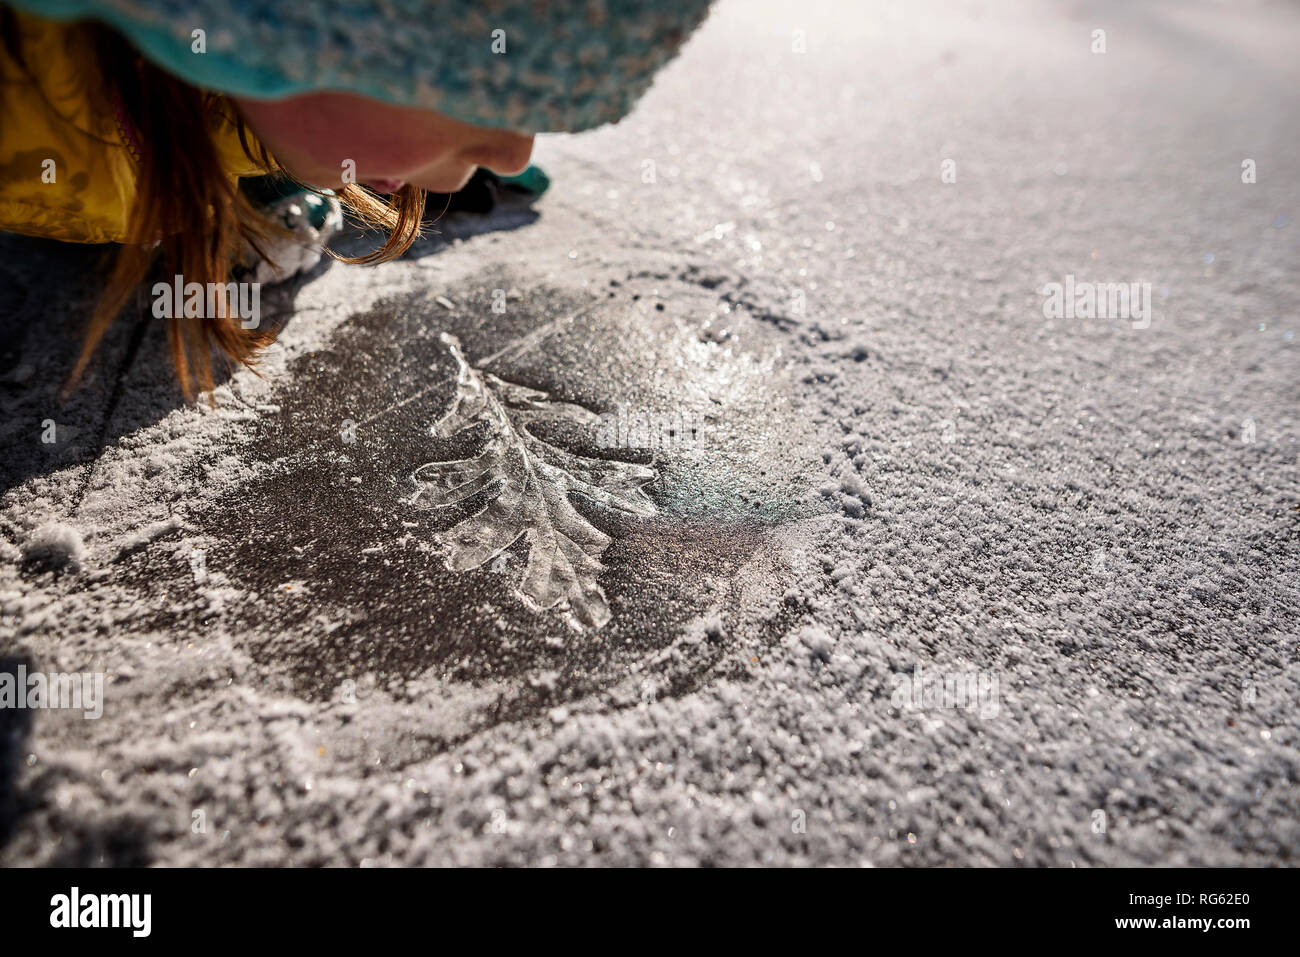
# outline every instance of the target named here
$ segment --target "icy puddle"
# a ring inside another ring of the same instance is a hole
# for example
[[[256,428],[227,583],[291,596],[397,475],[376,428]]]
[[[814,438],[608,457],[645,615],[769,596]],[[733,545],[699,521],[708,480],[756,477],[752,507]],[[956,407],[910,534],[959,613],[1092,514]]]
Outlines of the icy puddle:
[[[256,657],[310,697],[328,696],[349,679],[396,683],[432,672],[453,681],[519,678],[518,692],[497,704],[498,717],[613,687],[639,669],[672,692],[684,691],[727,663],[737,639],[784,631],[798,611],[782,601],[791,573],[770,543],[781,528],[816,513],[820,447],[787,398],[781,334],[736,316],[727,343],[701,335],[701,318],[645,298],[571,296],[545,290],[502,296],[519,284],[499,275],[456,289],[385,304],[342,325],[329,349],[300,359],[242,456],[255,474],[200,523],[212,540],[206,565],[250,596],[222,612]],[[656,655],[686,637],[691,655]]]

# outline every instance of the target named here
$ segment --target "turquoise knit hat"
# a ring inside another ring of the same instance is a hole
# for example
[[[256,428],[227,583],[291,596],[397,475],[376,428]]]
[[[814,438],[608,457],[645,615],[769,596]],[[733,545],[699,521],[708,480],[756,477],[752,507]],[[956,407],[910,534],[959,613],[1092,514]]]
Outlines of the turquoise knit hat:
[[[401,105],[435,110],[467,123],[532,133],[556,130],[578,131],[622,119],[706,14],[710,0],[4,0],[12,5],[47,18],[101,20],[122,32],[145,57],[196,86],[245,97],[276,98],[311,91],[346,91]]]

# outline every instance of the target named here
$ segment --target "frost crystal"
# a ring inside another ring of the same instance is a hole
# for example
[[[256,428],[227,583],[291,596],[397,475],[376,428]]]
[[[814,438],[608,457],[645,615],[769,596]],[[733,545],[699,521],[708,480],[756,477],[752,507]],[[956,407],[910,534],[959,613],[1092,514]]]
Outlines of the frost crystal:
[[[640,518],[654,516],[656,508],[641,488],[656,478],[654,469],[630,463],[590,458],[567,452],[536,437],[528,429],[533,422],[553,418],[590,426],[598,420],[591,411],[576,405],[552,400],[544,393],[513,384],[469,366],[454,336],[441,335],[458,367],[452,408],[430,427],[434,436],[449,439],[474,431],[478,450],[474,457],[422,465],[412,476],[418,488],[412,503],[426,508],[445,509],[480,502],[477,511],[434,536],[445,549],[445,566],[456,572],[486,565],[524,536],[529,544],[526,566],[517,590],[525,604],[536,609],[562,609],[576,625],[599,629],[610,620],[609,606],[597,579],[604,566],[598,561],[611,539],[584,519],[568,500],[574,494],[601,505]]]

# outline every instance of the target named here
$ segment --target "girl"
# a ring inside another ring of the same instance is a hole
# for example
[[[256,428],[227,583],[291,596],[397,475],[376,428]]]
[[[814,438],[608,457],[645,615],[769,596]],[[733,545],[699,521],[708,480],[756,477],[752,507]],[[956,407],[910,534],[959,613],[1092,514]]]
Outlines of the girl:
[[[74,242],[118,244],[72,378],[79,377],[115,315],[152,268],[203,285],[228,281],[245,246],[264,259],[289,228],[315,240],[328,236],[335,203],[389,235],[380,249],[346,262],[377,263],[400,256],[419,235],[425,191],[457,192],[480,166],[508,175],[526,168],[536,131],[586,129],[622,118],[706,13],[708,0],[215,0],[4,0],[0,24],[0,229]],[[221,293],[213,315],[168,320],[173,361],[185,394],[211,387],[210,349],[249,366],[272,333],[243,324]],[[240,177],[287,176],[309,192],[279,207],[292,213],[277,226],[237,187]]]

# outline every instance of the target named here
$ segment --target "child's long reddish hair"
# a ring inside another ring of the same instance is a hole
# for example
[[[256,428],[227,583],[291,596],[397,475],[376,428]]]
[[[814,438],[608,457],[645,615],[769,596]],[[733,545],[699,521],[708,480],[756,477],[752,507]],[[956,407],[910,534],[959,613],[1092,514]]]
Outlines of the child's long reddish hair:
[[[245,241],[261,254],[265,241],[278,230],[254,209],[221,166],[212,128],[214,113],[224,110],[236,123],[246,155],[268,173],[282,171],[263,147],[250,145],[243,123],[227,99],[185,83],[142,58],[120,34],[101,24],[87,23],[76,25],[70,39],[89,65],[87,91],[104,101],[97,105],[130,125],[138,162],[135,202],[128,218],[128,241],[117,248],[69,384],[82,375],[107,329],[157,261],[167,277],[180,274],[186,283],[218,284],[217,316],[168,319],[171,352],[180,386],[187,396],[212,387],[212,350],[215,346],[227,359],[252,367],[257,352],[274,339],[274,330],[246,329],[225,301],[224,286]],[[344,206],[366,225],[390,231],[383,246],[364,256],[342,261],[371,264],[401,256],[419,235],[424,206],[424,191],[408,184],[387,203],[352,183],[334,191]],[[10,57],[22,65],[21,39],[11,10],[0,6],[0,32]]]

